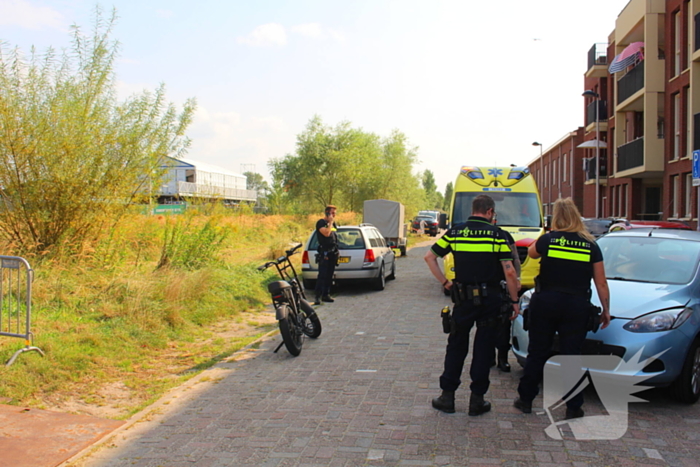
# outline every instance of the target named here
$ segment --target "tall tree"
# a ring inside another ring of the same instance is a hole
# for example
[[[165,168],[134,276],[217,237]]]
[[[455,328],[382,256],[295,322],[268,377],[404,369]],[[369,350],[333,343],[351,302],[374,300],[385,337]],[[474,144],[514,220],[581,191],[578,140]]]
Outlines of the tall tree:
[[[434,175],[431,170],[425,170],[423,174],[422,181],[422,185],[425,192],[425,197],[427,204],[431,209],[440,207],[437,203],[437,186]]]
[[[443,202],[443,210],[449,212],[450,206],[450,204],[452,200],[454,190],[453,188],[453,184],[454,183],[450,182],[446,185],[445,192]]]
[[[319,116],[314,116],[303,133],[298,136],[296,153],[271,162],[270,166],[279,176],[289,198],[307,207],[307,212],[317,211],[326,204],[336,204],[343,210],[361,211],[365,199],[384,198],[401,202],[417,209],[423,199],[420,180],[412,174],[413,166],[416,161],[416,149],[409,149],[406,136],[396,130],[386,139],[350,126],[350,122],[342,122],[332,128],[324,125]]]
[[[59,57],[50,48],[43,56],[32,51],[27,61],[17,47],[9,51],[0,46],[0,207],[0,234],[22,251],[43,252],[59,245],[81,245],[103,227],[116,221],[132,200],[151,191],[149,184],[159,184],[159,169],[163,155],[181,157],[190,143],[184,133],[192,118],[196,103],[189,99],[179,113],[173,105],[165,102],[165,86],[132,97],[121,103],[116,100],[114,65],[119,44],[109,38],[116,21],[116,11],[105,21],[98,7],[92,35],[84,35],[78,26],[72,26],[73,46]]]

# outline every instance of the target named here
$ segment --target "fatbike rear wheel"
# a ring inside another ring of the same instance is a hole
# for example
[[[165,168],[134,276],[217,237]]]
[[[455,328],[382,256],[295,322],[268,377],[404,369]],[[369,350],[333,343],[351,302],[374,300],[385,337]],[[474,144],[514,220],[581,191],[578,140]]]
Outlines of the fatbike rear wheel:
[[[303,343],[304,335],[297,322],[297,317],[295,312],[287,305],[281,305],[287,308],[286,318],[280,319],[279,322],[279,328],[285,345],[290,354],[297,357],[301,352]]]

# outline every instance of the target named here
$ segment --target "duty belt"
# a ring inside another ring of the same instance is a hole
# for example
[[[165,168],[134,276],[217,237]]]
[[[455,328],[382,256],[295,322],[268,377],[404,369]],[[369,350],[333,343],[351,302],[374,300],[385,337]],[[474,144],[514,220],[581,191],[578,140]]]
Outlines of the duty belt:
[[[453,285],[451,289],[451,297],[453,302],[457,305],[465,303],[471,303],[475,306],[479,306],[482,305],[483,298],[490,296],[500,296],[502,293],[502,288],[498,286],[487,285],[486,283],[471,285],[453,281]]]
[[[557,292],[575,296],[590,297],[591,289],[586,289],[571,287],[551,286],[553,285],[542,284],[539,276],[535,278],[535,292]]]

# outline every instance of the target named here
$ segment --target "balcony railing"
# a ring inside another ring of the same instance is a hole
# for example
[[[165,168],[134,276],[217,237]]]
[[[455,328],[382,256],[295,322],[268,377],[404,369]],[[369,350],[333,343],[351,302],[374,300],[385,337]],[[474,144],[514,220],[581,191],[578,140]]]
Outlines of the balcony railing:
[[[246,190],[187,182],[178,181],[178,191],[177,196],[195,196],[199,197],[247,201],[255,201],[257,198],[257,192],[254,190]]]
[[[593,180],[596,178],[595,169],[596,171],[596,156],[592,157],[583,159],[584,163],[583,167],[586,181]],[[606,154],[604,149],[601,149],[599,156],[600,162],[600,166],[599,177],[605,177],[607,174],[607,159]]]
[[[642,137],[618,147],[617,171],[619,172],[630,169],[642,166],[644,163],[644,138]]]
[[[643,60],[617,82],[618,88],[618,104],[622,103],[636,92],[644,88],[644,61]]]
[[[700,13],[699,13],[695,15],[694,20],[694,31],[695,29],[694,38],[694,50],[697,51],[700,47]]]
[[[598,104],[598,117],[599,121],[607,121],[607,102],[602,100],[592,101],[587,107],[586,112],[586,125],[596,122],[596,101]]]
[[[607,65],[607,44],[603,43],[596,43],[591,48],[588,53],[588,69],[590,70],[593,66],[598,65]]]
[[[693,143],[692,147],[694,151],[700,149],[700,113],[696,113],[693,117]]]

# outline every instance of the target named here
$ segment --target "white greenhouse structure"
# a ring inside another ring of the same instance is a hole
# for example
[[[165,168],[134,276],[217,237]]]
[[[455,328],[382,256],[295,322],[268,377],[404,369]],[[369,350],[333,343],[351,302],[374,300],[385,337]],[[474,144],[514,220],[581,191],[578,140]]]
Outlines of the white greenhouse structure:
[[[220,167],[184,158],[178,159],[168,157],[162,168],[166,170],[159,192],[159,200],[165,203],[195,198],[206,199],[221,199],[225,204],[254,203],[257,199],[257,192],[253,190],[247,190],[247,180],[245,176]]]

